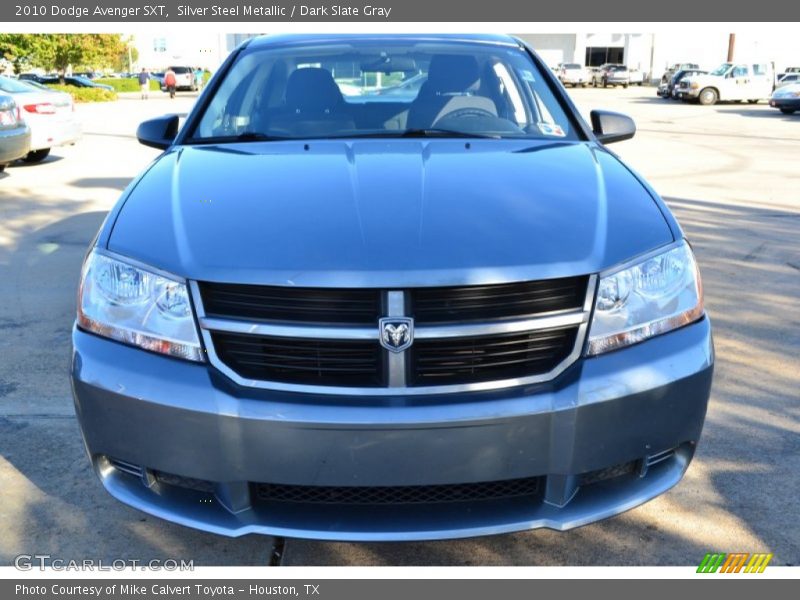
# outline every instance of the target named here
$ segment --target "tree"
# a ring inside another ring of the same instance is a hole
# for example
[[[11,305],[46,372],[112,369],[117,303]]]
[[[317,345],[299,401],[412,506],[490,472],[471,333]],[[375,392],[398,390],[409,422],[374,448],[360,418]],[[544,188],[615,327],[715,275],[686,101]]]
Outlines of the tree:
[[[62,80],[66,69],[70,67],[94,69],[113,66],[121,54],[127,54],[127,48],[119,35],[113,34],[0,34],[0,52],[14,64],[15,70],[24,66],[38,67],[50,71],[56,71]]]
[[[39,47],[42,41],[40,37],[32,34],[0,34],[0,55],[13,64],[14,73],[18,74],[31,67],[36,66],[36,58],[39,52]]]
[[[133,70],[133,65],[138,64],[139,54],[137,48],[135,47],[133,37],[130,37],[122,40],[122,44],[121,51],[114,58],[112,66],[113,69],[118,72],[128,72]]]

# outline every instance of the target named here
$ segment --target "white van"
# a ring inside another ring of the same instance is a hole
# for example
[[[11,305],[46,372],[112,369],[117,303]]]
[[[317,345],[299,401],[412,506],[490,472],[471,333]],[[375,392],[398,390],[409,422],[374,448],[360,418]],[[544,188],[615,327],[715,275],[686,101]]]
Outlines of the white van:
[[[713,71],[707,74],[700,74],[685,78],[680,82],[679,91],[686,100],[696,100],[705,105],[712,105],[719,101],[741,101],[746,100],[751,103],[755,103],[761,100],[768,100],[772,93],[775,81],[773,66],[768,63],[730,63],[726,62]]]

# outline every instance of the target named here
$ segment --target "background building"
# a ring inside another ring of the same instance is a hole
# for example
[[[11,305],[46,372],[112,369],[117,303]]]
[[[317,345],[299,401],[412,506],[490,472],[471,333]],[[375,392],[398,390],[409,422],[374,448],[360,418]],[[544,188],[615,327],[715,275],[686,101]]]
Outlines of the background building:
[[[622,63],[645,72],[652,81],[658,80],[668,65],[680,62],[698,63],[702,68],[712,69],[727,59],[729,34],[711,31],[702,35],[691,33],[683,35],[676,33],[603,33],[517,34],[533,46],[549,66],[564,62],[572,62],[590,66],[598,66],[606,62]],[[146,36],[136,36],[134,43],[138,51],[138,67],[158,71],[175,64],[198,66],[214,71],[237,45],[256,34],[222,33],[206,36],[193,36],[177,33],[169,34],[156,33]],[[787,67],[800,65],[800,37],[775,36],[771,38],[762,34],[742,33],[736,35],[734,60],[748,62],[773,62],[779,74]]]
[[[519,36],[531,44],[548,65],[554,66],[562,62],[572,62],[590,66],[598,66],[606,62],[622,63],[645,72],[651,80],[657,80],[669,65],[681,62],[691,62],[699,64],[701,68],[712,69],[727,59],[729,34],[710,31],[702,35],[673,33],[668,34],[622,33],[538,34],[520,34]],[[736,34],[734,60],[745,62],[773,62],[779,74],[787,67],[800,65],[800,37],[790,38],[783,36],[768,37],[761,34],[740,34]]]

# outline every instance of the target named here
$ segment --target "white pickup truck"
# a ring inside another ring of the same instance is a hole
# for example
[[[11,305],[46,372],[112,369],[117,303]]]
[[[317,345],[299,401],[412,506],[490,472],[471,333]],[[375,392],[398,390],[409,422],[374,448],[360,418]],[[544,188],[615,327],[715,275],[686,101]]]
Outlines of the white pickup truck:
[[[772,93],[775,81],[773,68],[771,64],[765,63],[732,63],[726,62],[713,71],[707,74],[700,74],[685,78],[679,83],[679,95],[686,100],[695,100],[704,105],[712,105],[719,101],[747,101],[754,104],[760,100],[768,100]]]

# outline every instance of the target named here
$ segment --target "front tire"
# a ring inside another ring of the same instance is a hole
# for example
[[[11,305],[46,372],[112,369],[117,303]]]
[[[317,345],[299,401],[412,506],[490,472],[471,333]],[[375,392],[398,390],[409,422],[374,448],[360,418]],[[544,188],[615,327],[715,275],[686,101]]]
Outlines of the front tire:
[[[750,104],[756,104],[760,101],[757,99],[750,99],[746,101]]]
[[[712,88],[704,88],[698,96],[698,100],[701,105],[715,105],[719,98],[717,91]]]
[[[50,152],[50,148],[41,149],[29,152],[22,160],[27,163],[37,163],[42,161],[48,156]]]

